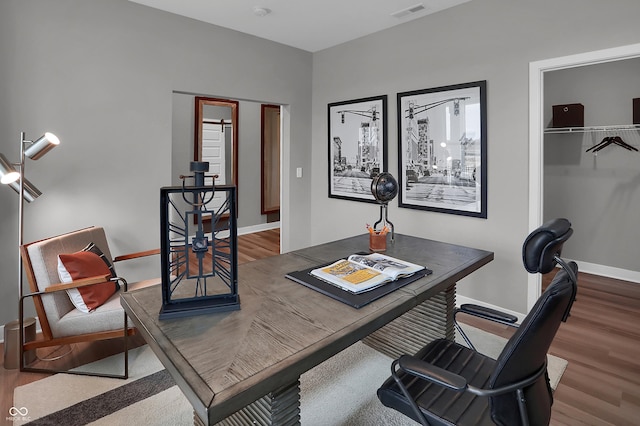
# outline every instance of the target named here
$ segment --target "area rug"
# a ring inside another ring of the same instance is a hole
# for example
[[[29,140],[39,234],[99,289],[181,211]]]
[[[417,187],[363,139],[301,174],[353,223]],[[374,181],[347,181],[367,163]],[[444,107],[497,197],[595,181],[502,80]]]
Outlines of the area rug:
[[[14,389],[14,413],[13,424],[48,425],[141,425],[176,426],[193,424],[193,412],[191,406],[147,345],[130,351],[130,378],[126,380],[59,374]],[[379,403],[375,391],[389,375],[391,359],[361,343],[357,343],[301,376],[301,422],[303,426],[348,426],[382,424],[394,426],[412,425],[416,423]],[[462,325],[466,332],[479,351],[496,358],[507,340],[478,329]],[[564,359],[549,355],[549,375],[554,390],[568,364]],[[115,356],[84,366],[93,371],[120,371],[122,364],[122,356]]]

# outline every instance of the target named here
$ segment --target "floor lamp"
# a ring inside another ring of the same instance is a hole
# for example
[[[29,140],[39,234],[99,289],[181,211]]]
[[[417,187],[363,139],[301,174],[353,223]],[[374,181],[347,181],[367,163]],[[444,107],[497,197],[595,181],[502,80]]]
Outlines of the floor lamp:
[[[21,131],[20,138],[20,161],[17,163],[10,163],[4,155],[0,153],[0,183],[8,185],[19,194],[18,245],[18,300],[21,300],[23,296],[23,270],[20,255],[20,248],[23,244],[23,237],[24,201],[31,202],[42,194],[34,185],[25,178],[25,160],[27,157],[33,160],[38,160],[49,151],[59,145],[60,141],[53,133],[46,133],[35,141],[25,139],[25,133]],[[9,342],[7,342],[7,332],[13,329],[19,333],[18,347],[17,350],[22,357],[22,351],[24,323],[23,313],[19,312],[19,321],[5,325],[5,367],[6,367]],[[33,323],[35,326],[35,319]]]

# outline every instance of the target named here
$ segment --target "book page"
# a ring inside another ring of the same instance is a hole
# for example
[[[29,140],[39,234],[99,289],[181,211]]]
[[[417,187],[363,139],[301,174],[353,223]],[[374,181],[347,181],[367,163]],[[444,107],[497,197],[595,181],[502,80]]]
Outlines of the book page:
[[[377,253],[367,255],[352,255],[348,257],[349,261],[357,263],[376,270],[393,278],[394,280],[401,276],[407,276],[425,268],[425,267],[397,259],[392,257]]]
[[[315,276],[340,287],[348,291],[356,293],[371,289],[389,281],[389,277],[373,269],[343,259],[325,267],[312,270],[311,274]]]
[[[359,266],[347,261],[341,261],[338,263],[322,269],[323,271],[353,284],[359,284],[371,279],[380,274],[379,272],[370,269],[359,267]]]

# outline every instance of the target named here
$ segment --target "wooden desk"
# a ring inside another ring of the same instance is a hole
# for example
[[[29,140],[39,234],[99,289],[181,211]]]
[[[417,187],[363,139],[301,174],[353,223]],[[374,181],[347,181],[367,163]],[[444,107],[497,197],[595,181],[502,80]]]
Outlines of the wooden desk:
[[[395,244],[390,244],[385,254],[429,267],[433,273],[359,309],[354,308],[285,278],[286,273],[331,261],[368,248],[368,235],[354,237],[240,265],[238,284],[242,308],[237,311],[160,321],[161,293],[159,286],[130,292],[122,296],[121,303],[133,322],[194,407],[195,424],[211,425],[220,422],[227,424],[299,424],[299,379],[300,375],[361,339],[392,357],[405,353],[413,353],[425,343],[437,337],[454,338],[452,311],[455,304],[455,283],[493,259],[492,252],[397,234]]]

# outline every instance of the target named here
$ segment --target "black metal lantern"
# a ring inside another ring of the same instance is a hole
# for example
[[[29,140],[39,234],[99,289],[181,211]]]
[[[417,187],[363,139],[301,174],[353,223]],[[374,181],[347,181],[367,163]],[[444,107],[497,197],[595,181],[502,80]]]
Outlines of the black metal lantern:
[[[162,307],[158,318],[165,319],[241,309],[237,285],[237,232],[236,209],[236,187],[231,185],[215,185],[215,176],[204,176],[210,165],[205,162],[191,162],[191,170],[194,176],[181,176],[184,185],[161,188],[161,256],[162,278]],[[193,186],[187,186],[185,181],[193,177]],[[211,179],[211,183],[205,186],[205,180]]]

